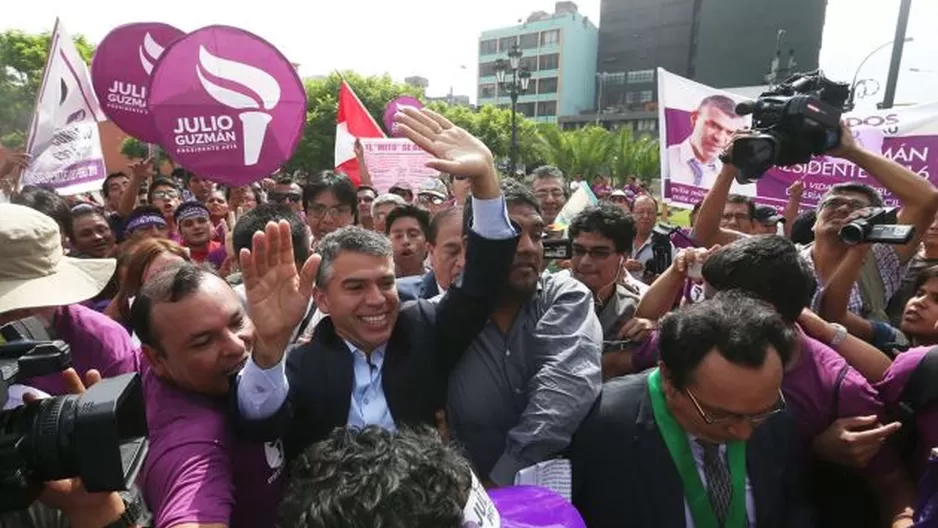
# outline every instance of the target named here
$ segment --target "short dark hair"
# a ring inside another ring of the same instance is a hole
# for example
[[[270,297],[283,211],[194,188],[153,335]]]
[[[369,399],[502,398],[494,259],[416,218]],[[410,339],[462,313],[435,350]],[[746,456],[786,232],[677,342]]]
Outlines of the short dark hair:
[[[755,219],[756,204],[753,198],[746,196],[738,194],[730,194],[727,198],[726,203],[742,204],[747,206],[750,220]]]
[[[815,239],[813,230],[817,217],[817,211],[812,209],[801,212],[792,223],[790,235],[791,240],[795,243],[805,245],[812,243]]]
[[[389,431],[376,426],[369,426],[362,429],[348,427],[335,429],[328,438],[307,448],[291,466],[289,482],[278,510],[278,526],[297,528],[358,528],[363,527],[406,528],[415,527],[458,528],[462,526],[464,509],[470,493],[472,480],[470,464],[454,450],[441,442],[438,435],[432,429]]]
[[[79,219],[88,216],[99,216],[110,228],[110,223],[103,210],[96,206],[89,204],[80,204],[71,208],[69,221],[66,227],[66,234],[70,239],[74,239],[74,223]]]
[[[794,244],[783,237],[775,235],[760,235],[739,239],[712,254],[703,265],[702,274],[707,283],[717,290],[741,289],[774,306],[787,322],[794,323],[805,307],[809,306],[817,288],[817,281],[808,263],[802,258]]]
[[[515,205],[526,205],[531,207],[536,211],[538,215],[543,215],[539,202],[530,187],[515,180],[506,178],[501,181],[500,186],[503,198],[508,206]],[[471,228],[471,221],[473,217],[472,204],[472,200],[467,200],[463,210],[463,221],[466,232]]]
[[[594,233],[609,239],[613,241],[617,253],[630,253],[636,230],[633,218],[619,207],[609,203],[602,203],[586,208],[574,217],[569,226],[568,230],[569,238],[574,239],[582,233]]]
[[[831,186],[825,194],[823,198],[818,202],[819,205],[830,196],[834,194],[851,193],[861,194],[868,198],[871,207],[883,207],[884,203],[882,196],[876,189],[869,185],[861,183],[839,183]]]
[[[102,184],[102,195],[105,199],[109,197],[109,191],[108,186],[110,181],[117,178],[124,178],[129,179],[129,177],[123,172],[118,171],[107,175]]]
[[[912,290],[913,295],[921,287],[927,282],[932,279],[938,278],[938,265],[932,265],[923,269],[916,275]]]
[[[296,183],[296,182],[292,177],[288,176],[280,176],[282,177],[278,177],[275,181],[276,185],[292,185]]]
[[[736,116],[736,103],[728,97],[721,95],[712,95],[703,99],[698,106],[698,112],[708,105],[716,108],[722,112],[731,116]]]
[[[290,225],[294,257],[298,270],[304,265],[310,254],[310,241],[306,225],[298,215],[287,205],[274,203],[264,203],[247,212],[237,221],[232,234],[234,251],[237,256],[244,249],[252,249],[253,234],[264,229],[269,222],[278,222],[286,219]]]
[[[198,289],[208,276],[217,276],[212,269],[187,261],[183,261],[169,265],[158,272],[145,283],[136,297],[131,308],[130,317],[131,326],[142,344],[161,352],[163,351],[159,339],[153,328],[151,317],[153,307],[157,304],[178,302],[186,298]]]
[[[303,203],[304,211],[308,213],[308,206],[318,195],[327,190],[331,190],[340,204],[351,207],[355,224],[358,224],[357,192],[353,182],[344,173],[331,171],[322,171],[309,183],[303,187]]]
[[[430,222],[430,216],[427,211],[416,206],[410,204],[393,209],[387,216],[385,222],[385,235],[390,235],[393,223],[402,218],[414,218],[420,226],[425,238],[429,240]]]
[[[431,244],[436,244],[440,226],[444,221],[451,217],[461,216],[463,212],[463,207],[458,205],[451,206],[437,212],[430,220],[428,240]]]
[[[153,194],[158,187],[170,187],[178,193],[182,192],[181,191],[176,183],[172,179],[160,176],[153,179],[148,189],[147,198],[148,203],[153,203]]]
[[[68,234],[71,226],[71,211],[67,201],[63,197],[53,190],[37,186],[25,186],[20,192],[11,198],[11,203],[28,207],[33,209],[52,218],[59,226],[63,234]]]
[[[661,361],[667,368],[671,382],[679,390],[683,390],[692,382],[694,372],[706,355],[715,349],[724,359],[736,365],[753,368],[761,367],[766,359],[769,345],[773,347],[779,355],[783,365],[788,362],[797,338],[797,333],[771,306],[739,290],[720,291],[711,299],[686,306],[665,316],[659,324],[659,349]]]
[[[383,234],[356,226],[346,226],[330,233],[323,237],[319,245],[318,250],[322,260],[317,273],[316,282],[317,286],[324,286],[331,279],[333,263],[343,251],[347,251],[380,257],[393,257],[393,250],[389,239]]]

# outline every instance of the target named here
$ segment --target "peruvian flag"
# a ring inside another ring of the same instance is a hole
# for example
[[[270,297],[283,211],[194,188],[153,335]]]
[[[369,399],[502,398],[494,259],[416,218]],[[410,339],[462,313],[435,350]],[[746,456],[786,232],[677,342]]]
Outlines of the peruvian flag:
[[[335,147],[335,169],[344,173],[351,179],[356,186],[361,184],[358,162],[355,155],[354,146],[356,138],[382,138],[387,137],[349,85],[343,80],[340,87],[338,102]]]

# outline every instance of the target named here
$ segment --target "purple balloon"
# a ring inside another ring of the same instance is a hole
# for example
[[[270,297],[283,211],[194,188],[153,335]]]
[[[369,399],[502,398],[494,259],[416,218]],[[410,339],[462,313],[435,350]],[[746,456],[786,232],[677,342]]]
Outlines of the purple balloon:
[[[393,119],[394,116],[402,106],[407,106],[414,107],[418,109],[423,108],[424,104],[414,97],[408,96],[401,96],[388,103],[383,116],[383,120],[386,130],[391,137],[402,137]]]
[[[165,53],[151,77],[149,108],[160,137],[160,144],[173,160],[196,175],[234,186],[244,185],[268,176],[281,167],[293,154],[304,130],[306,115],[306,92],[294,66],[273,46],[259,37],[241,29],[216,25],[200,29],[176,41]]]
[[[554,491],[545,488],[532,486],[513,486],[491,490],[488,493],[500,515],[502,528],[586,528],[586,524],[576,509],[565,499]]]
[[[159,137],[147,106],[147,92],[151,73],[168,46],[186,34],[182,31],[164,23],[134,23],[120,26],[111,31],[98,46],[95,52],[91,68],[92,84],[102,109],[109,119],[125,132],[141,141],[156,143]]]

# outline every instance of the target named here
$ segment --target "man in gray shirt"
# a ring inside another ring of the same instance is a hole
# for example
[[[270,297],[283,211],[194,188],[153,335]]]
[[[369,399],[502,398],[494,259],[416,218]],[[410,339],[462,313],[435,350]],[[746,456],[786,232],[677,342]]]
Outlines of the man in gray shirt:
[[[505,292],[488,323],[470,347],[451,376],[447,402],[447,415],[452,433],[465,449],[479,476],[499,486],[511,485],[518,470],[556,456],[567,447],[573,434],[592,406],[601,388],[601,363],[602,329],[593,307],[592,295],[587,287],[568,275],[540,274],[544,260],[542,238],[546,226],[537,200],[530,189],[507,179],[501,185],[510,218],[521,236]]]

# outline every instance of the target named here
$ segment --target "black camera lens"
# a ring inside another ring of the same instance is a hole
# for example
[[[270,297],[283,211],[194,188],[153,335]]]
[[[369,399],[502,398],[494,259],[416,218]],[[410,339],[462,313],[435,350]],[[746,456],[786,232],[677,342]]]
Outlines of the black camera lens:
[[[864,223],[858,222],[853,222],[843,226],[839,232],[839,237],[844,243],[852,245],[862,243],[866,237],[866,229],[864,229]]]

